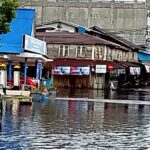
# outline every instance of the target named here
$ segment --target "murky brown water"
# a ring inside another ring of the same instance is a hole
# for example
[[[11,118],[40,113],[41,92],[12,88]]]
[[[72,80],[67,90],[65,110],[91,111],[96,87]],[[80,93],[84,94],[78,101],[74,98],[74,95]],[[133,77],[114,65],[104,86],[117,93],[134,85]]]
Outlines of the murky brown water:
[[[53,149],[72,150],[70,149],[81,150],[97,150],[95,149],[104,150],[145,150],[150,148],[150,106],[146,105],[138,105],[116,104],[95,102],[83,101],[74,101],[70,99],[69,101],[61,100],[47,100],[39,102],[34,102],[32,106],[30,105],[19,105],[16,101],[3,103],[4,107],[2,122],[0,130],[0,149],[20,150],[24,149],[26,150],[30,149],[32,150]],[[86,97],[89,92],[78,91],[71,97]],[[139,93],[135,95],[136,99],[143,98],[140,100],[147,100],[149,93],[145,92],[141,97]],[[61,96],[65,97],[67,95],[63,90],[62,95],[60,90],[57,96]],[[133,94],[129,95],[130,93],[126,96],[134,97]]]

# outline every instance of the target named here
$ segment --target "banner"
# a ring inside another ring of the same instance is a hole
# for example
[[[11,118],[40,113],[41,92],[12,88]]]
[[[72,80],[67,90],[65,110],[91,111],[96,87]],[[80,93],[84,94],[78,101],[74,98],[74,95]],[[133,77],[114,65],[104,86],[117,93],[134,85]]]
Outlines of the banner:
[[[58,67],[54,67],[52,70],[52,74],[57,75],[70,75],[70,66],[56,66]]]
[[[130,75],[140,75],[141,72],[140,67],[130,67]]]
[[[71,67],[71,75],[89,75],[90,73],[90,67]]]

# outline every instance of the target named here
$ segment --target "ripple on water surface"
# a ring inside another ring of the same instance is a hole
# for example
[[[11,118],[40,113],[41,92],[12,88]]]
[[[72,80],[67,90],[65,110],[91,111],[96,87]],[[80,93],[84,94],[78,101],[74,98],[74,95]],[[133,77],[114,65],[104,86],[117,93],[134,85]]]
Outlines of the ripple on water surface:
[[[76,101],[68,100],[70,101],[58,100],[50,100],[44,103],[35,102],[32,106],[25,105],[19,106],[12,106],[15,104],[11,103],[5,104],[5,107],[0,130],[0,149],[17,149],[15,150],[24,149],[32,149],[36,150],[49,149],[74,149],[81,150],[86,149],[93,150],[98,149],[103,150],[112,149],[116,150],[120,149],[123,150],[127,150],[148,149],[150,146],[150,106],[132,105],[115,104],[107,103],[93,102],[83,101]]]

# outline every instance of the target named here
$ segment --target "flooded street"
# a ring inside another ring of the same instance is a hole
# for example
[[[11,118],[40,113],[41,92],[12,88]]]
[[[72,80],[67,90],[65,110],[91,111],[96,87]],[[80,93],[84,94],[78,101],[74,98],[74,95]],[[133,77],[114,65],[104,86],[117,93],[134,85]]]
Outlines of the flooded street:
[[[150,105],[124,104],[103,103],[96,101],[88,101],[88,98],[105,98],[125,100],[137,100],[146,101],[150,100],[150,92],[136,91],[138,92],[129,92],[125,91],[117,93],[114,91],[108,93],[103,91],[83,90],[70,91],[65,89],[61,89],[57,94],[57,97],[70,97],[70,100],[59,100],[53,99],[37,102],[36,101],[31,105],[21,105],[14,101],[13,102],[9,101],[3,103],[4,107],[2,121],[0,131],[0,149],[20,150],[25,149],[25,150],[32,149],[30,150],[55,149],[65,149],[72,150],[70,149],[81,150],[97,150],[95,149],[106,150],[110,149],[113,150],[145,150],[149,149],[150,145]],[[87,101],[76,101],[71,99],[74,98],[87,98]]]

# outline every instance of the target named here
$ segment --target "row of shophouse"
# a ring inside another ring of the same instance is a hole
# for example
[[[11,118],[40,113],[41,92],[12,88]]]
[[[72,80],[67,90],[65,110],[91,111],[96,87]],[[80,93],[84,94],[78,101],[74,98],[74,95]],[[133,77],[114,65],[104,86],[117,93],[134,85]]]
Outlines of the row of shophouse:
[[[90,28],[83,27],[79,25],[61,20],[57,20],[44,24],[34,27],[34,23],[35,11],[28,9],[17,9],[16,21],[20,18],[19,22],[12,21],[13,31],[9,33],[6,37],[2,35],[2,42],[5,41],[0,49],[1,58],[0,63],[7,63],[8,67],[8,78],[10,82],[12,79],[12,65],[23,63],[24,84],[26,84],[27,71],[29,76],[34,75],[37,80],[51,80],[51,87],[62,88],[82,88],[105,89],[110,88],[115,89],[119,87],[133,87],[148,84],[150,71],[149,53],[143,53],[142,48],[127,41],[108,31],[95,26]],[[140,61],[145,61],[144,64]]]
[[[139,60],[139,52],[141,49],[141,47],[135,45],[128,41],[119,37],[113,33],[109,32],[105,30],[95,26],[88,29],[72,23],[61,20],[56,20],[44,25],[41,25],[36,28],[36,37],[41,40],[44,40],[47,44],[47,54],[49,58],[53,59],[51,72],[51,76],[53,80],[53,86],[58,88],[61,87],[86,88],[103,89],[110,88],[115,89],[119,87],[137,87],[145,85],[149,81],[148,76],[150,72],[150,64],[143,65]]]

